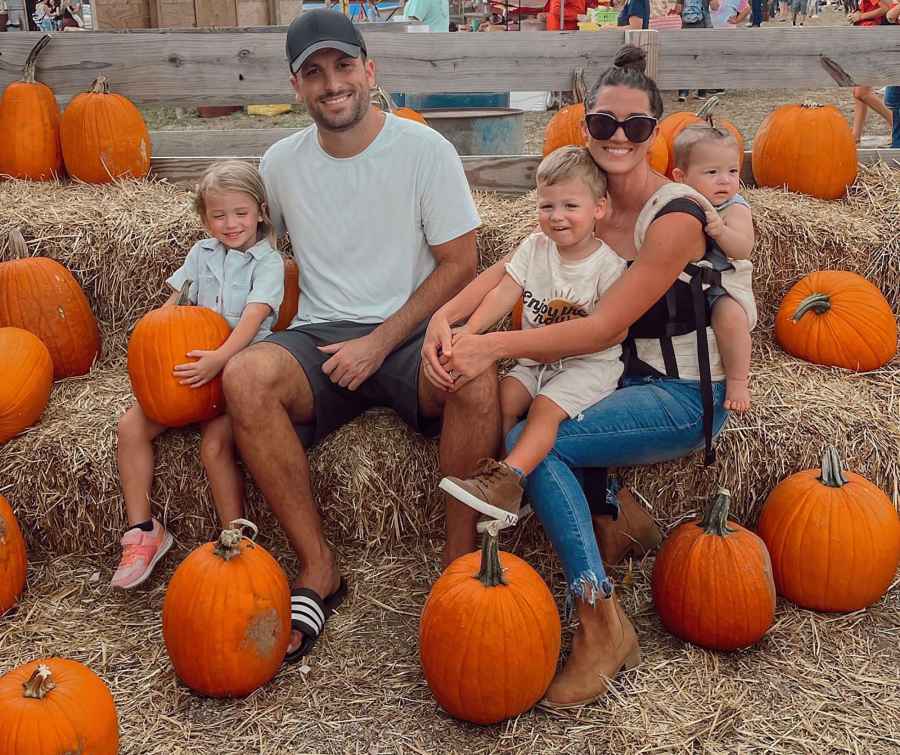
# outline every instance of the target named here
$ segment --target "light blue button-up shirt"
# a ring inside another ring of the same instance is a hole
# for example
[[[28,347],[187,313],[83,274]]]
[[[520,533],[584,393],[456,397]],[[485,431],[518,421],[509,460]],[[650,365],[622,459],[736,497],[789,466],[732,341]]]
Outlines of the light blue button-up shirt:
[[[232,328],[237,325],[247,303],[262,303],[271,307],[271,313],[262,323],[253,341],[259,341],[270,335],[284,295],[284,265],[281,256],[266,239],[260,241],[245,252],[228,248],[216,238],[207,238],[196,243],[189,252],[183,264],[166,282],[174,289],[179,291],[186,280],[192,281],[188,294],[190,303],[210,308],[223,316]]]

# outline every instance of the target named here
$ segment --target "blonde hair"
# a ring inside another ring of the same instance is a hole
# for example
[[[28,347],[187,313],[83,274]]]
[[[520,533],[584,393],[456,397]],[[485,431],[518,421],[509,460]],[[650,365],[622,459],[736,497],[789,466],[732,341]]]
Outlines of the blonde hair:
[[[273,227],[268,213],[267,198],[264,182],[257,169],[249,163],[238,160],[226,160],[213,163],[203,173],[195,189],[193,205],[195,210],[205,222],[207,213],[206,196],[209,192],[240,192],[251,196],[257,204],[261,217],[257,229],[257,235],[259,239],[272,237]]]
[[[595,162],[588,149],[576,146],[565,146],[555,150],[545,157],[538,166],[536,177],[537,186],[550,186],[565,180],[576,178],[583,180],[590,190],[596,200],[607,196],[607,184],[606,175]]]
[[[707,144],[732,147],[737,151],[740,149],[739,145],[733,134],[724,129],[704,124],[696,124],[685,127],[676,138],[673,145],[675,167],[684,171],[688,168],[694,148],[700,144]]]

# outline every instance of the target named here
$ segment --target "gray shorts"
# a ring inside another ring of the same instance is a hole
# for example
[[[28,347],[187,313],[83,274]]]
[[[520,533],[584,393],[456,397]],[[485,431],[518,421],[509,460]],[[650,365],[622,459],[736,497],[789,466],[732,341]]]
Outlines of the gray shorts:
[[[309,324],[274,333],[264,341],[277,344],[291,353],[305,372],[313,393],[315,420],[312,424],[294,425],[304,447],[308,448],[370,408],[383,407],[393,409],[412,428],[427,436],[434,436],[440,432],[441,418],[421,417],[419,412],[418,383],[422,347],[427,321],[421,324],[409,338],[387,357],[379,370],[371,376],[354,392],[334,384],[322,370],[322,365],[332,356],[320,351],[317,347],[366,336],[379,325],[342,322]]]

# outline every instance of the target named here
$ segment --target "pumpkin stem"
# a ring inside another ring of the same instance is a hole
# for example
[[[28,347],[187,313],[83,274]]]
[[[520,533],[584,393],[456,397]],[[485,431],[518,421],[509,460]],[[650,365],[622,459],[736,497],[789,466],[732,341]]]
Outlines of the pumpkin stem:
[[[701,108],[697,111],[696,116],[707,121],[711,125],[712,112],[718,105],[720,101],[716,95],[708,99]]]
[[[801,104],[801,108],[808,109],[814,109],[823,107],[821,104],[811,100],[806,100]]]
[[[577,103],[585,103],[587,96],[587,88],[585,80],[585,71],[583,67],[578,67],[573,72],[573,90],[575,97]]]
[[[93,82],[90,91],[91,93],[104,94],[109,94],[110,90],[108,79],[100,73]]]
[[[721,487],[714,498],[710,501],[705,510],[699,525],[705,530],[706,534],[711,534],[723,537],[736,531],[728,527],[727,523],[731,498],[729,490]]]
[[[808,310],[812,310],[818,315],[822,315],[831,308],[831,304],[830,295],[823,293],[814,293],[801,301],[792,317],[793,321],[798,322]]]
[[[503,570],[499,560],[498,543],[499,522],[493,521],[488,526],[482,544],[481,563],[480,570],[476,577],[486,587],[494,587],[506,584],[503,578]]]
[[[240,550],[239,545],[241,541],[245,537],[242,531],[242,527],[250,527],[253,531],[253,535],[250,539],[252,543],[258,533],[258,528],[250,521],[243,519],[237,519],[230,522],[228,529],[224,529],[221,534],[214,549],[215,554],[227,561],[240,554]]]
[[[189,292],[192,282],[190,279],[184,281],[180,290],[179,291],[179,295],[176,301],[176,306],[184,306],[188,304],[189,300]]]
[[[819,479],[825,486],[839,488],[848,483],[849,481],[844,474],[840,457],[836,448],[832,446],[827,446],[823,452],[821,466],[821,475]]]
[[[17,259],[25,258],[29,256],[26,242],[19,228],[14,228],[9,232],[8,241],[10,256]]]
[[[22,82],[31,84],[36,83],[35,74],[37,58],[41,52],[51,39],[51,35],[44,35],[35,45],[28,54],[23,70],[23,75]]]
[[[397,108],[391,96],[381,86],[377,86],[374,93],[376,100],[380,100],[383,104],[385,109],[390,113],[395,113]]]
[[[29,679],[23,683],[24,697],[32,699],[43,699],[56,685],[52,679],[52,674],[50,668],[44,664],[40,664]]]

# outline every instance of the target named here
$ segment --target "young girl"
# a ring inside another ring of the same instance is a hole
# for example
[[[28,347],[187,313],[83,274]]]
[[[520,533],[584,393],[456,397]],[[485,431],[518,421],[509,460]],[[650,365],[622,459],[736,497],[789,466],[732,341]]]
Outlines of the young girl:
[[[868,113],[870,107],[887,122],[889,131],[892,127],[892,113],[875,93],[871,86],[857,86],[853,88],[854,105],[853,136],[858,145],[861,141]],[[877,26],[885,22],[887,15],[891,9],[891,4],[886,0],[860,0],[858,10],[848,14],[848,20],[853,24],[859,26]]]
[[[543,159],[537,170],[538,217],[541,230],[524,240],[506,265],[506,275],[486,297],[458,333],[482,333],[508,314],[518,302],[522,302],[522,329],[530,329],[589,315],[601,295],[623,272],[626,264],[610,247],[594,236],[594,224],[607,212],[606,178],[585,148],[572,146],[558,149]],[[521,359],[499,385],[504,435],[528,412],[527,423],[521,438],[504,461],[485,460],[473,479],[446,477],[439,483],[442,490],[504,526],[517,524],[525,477],[545,458],[555,441],[559,425],[564,419],[580,417],[580,413],[614,391],[622,371],[620,346],[602,352],[564,359],[552,365]]]
[[[212,165],[201,178],[195,197],[195,208],[211,237],[195,243],[182,266],[166,281],[174,291],[164,306],[174,305],[183,284],[190,279],[189,302],[208,307],[223,315],[233,329],[225,344],[213,351],[191,351],[185,356],[193,359],[175,367],[175,376],[181,384],[198,388],[217,377],[231,357],[251,343],[269,336],[283,297],[284,273],[282,258],[269,242],[270,225],[263,182],[255,168],[241,161],[225,161]],[[127,589],[143,583],[173,543],[172,537],[151,514],[150,496],[154,463],[153,440],[167,428],[147,418],[137,403],[119,419],[117,455],[119,471],[129,526],[121,541],[123,550],[120,563],[111,581],[112,586]],[[207,472],[218,517],[222,526],[241,516],[243,509],[243,480],[237,466],[230,418],[225,414],[201,425],[200,458]]]
[[[737,412],[745,412],[750,409],[749,376],[751,343],[750,332],[756,321],[756,311],[751,284],[752,265],[749,260],[755,241],[750,206],[738,192],[740,177],[740,146],[729,132],[705,125],[688,127],[681,132],[674,142],[675,164],[673,179],[699,192],[712,206],[705,206],[707,217],[706,232],[728,259],[731,269],[722,271],[722,288],[715,287],[707,290],[707,298],[712,308],[711,319],[726,376],[725,408]]]

